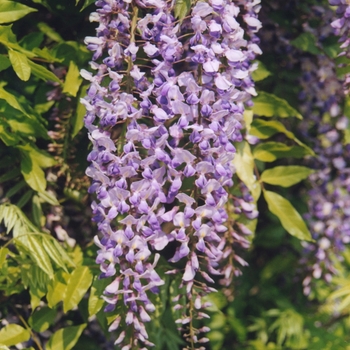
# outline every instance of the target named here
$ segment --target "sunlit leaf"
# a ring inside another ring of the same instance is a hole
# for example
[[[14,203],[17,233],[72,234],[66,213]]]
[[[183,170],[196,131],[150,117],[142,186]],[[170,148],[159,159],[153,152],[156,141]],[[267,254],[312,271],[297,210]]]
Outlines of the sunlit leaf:
[[[261,143],[256,146],[253,151],[254,158],[261,161],[266,162],[272,162],[279,158],[290,158],[288,157],[302,158],[307,155],[310,155],[310,151],[306,148],[301,146],[289,146],[284,143],[278,142],[264,142],[266,143]]]
[[[0,3],[0,24],[14,22],[32,12],[38,11],[35,9],[27,6],[14,1],[10,1],[2,0]]]
[[[86,293],[88,289],[91,285],[93,276],[89,268],[85,266],[78,266],[73,272],[70,276],[67,286],[66,292],[63,301],[63,309],[65,313],[78,305],[78,304]]]
[[[237,152],[234,159],[233,163],[235,166],[237,175],[250,190],[255,201],[257,201],[260,196],[261,191],[261,187],[256,178],[254,171],[255,164],[254,162],[254,158],[251,152],[250,145],[245,141],[241,141],[237,146]]]
[[[297,238],[303,240],[312,241],[311,235],[306,225],[301,216],[292,205],[289,201],[277,193],[264,190],[264,197],[268,205],[269,210],[278,217],[286,231]]]
[[[26,329],[16,324],[8,324],[0,330],[0,344],[7,346],[10,346],[18,344],[23,342],[29,340],[30,336],[30,332]]]
[[[42,307],[41,309],[34,311],[34,313],[30,316],[29,321],[29,325],[37,332],[42,332],[48,329],[53,323],[57,314],[57,310],[49,308],[50,307]]]
[[[91,287],[91,290],[88,302],[88,306],[89,316],[95,315],[96,314],[100,311],[103,306],[105,302],[104,301],[101,297],[103,291],[109,282],[105,279],[101,279],[95,278]]]
[[[308,32],[304,32],[295,39],[290,42],[292,45],[301,50],[307,52],[317,55],[321,53],[321,51],[316,45],[316,44],[318,40],[312,33]]]
[[[45,191],[46,185],[46,179],[44,171],[40,167],[37,163],[33,162],[33,161],[28,152],[21,152],[21,172],[25,180],[30,187],[36,191],[41,192]]]
[[[258,68],[252,73],[252,77],[254,81],[260,81],[264,79],[272,74],[266,67],[263,63],[259,61],[254,61],[258,63]]]
[[[71,350],[77,342],[81,334],[85,328],[87,324],[81,324],[83,325],[68,327],[59,330],[52,335],[49,340],[46,347],[46,350]]]
[[[74,138],[84,126],[84,117],[86,113],[86,109],[82,103],[78,103],[75,113],[73,115],[70,120],[71,121],[72,129],[72,138]],[[80,98],[84,96],[85,96],[87,88],[86,84],[85,86],[83,86],[79,94]]]
[[[302,119],[301,114],[291,107],[287,101],[272,94],[264,92],[259,92],[258,96],[254,97],[253,100],[254,104],[252,108],[255,115],[261,116],[270,117],[274,116],[283,118],[290,117],[296,117]]]
[[[42,244],[45,251],[49,256],[52,261],[53,261],[67,272],[68,272],[65,263],[60,254],[62,252],[57,249],[55,244],[53,242],[55,241],[50,237],[44,237],[46,236],[42,237]]]
[[[284,187],[289,187],[305,179],[315,171],[307,167],[301,166],[277,166],[270,169],[265,170],[261,175],[260,180],[263,182],[274,185],[278,185]]]
[[[9,58],[13,68],[16,74],[21,80],[25,81],[29,80],[31,72],[31,69],[29,65],[27,57],[22,53],[13,50],[9,50]]]
[[[37,64],[30,60],[28,60],[28,63],[31,69],[31,71],[33,74],[34,75],[40,79],[41,79],[46,82],[47,81],[53,81],[62,84],[61,82],[56,75],[44,67],[44,66]]]
[[[82,79],[80,75],[80,72],[76,64],[72,61],[70,61],[69,67],[63,87],[63,92],[75,97],[76,96],[82,81]]]
[[[191,7],[191,0],[176,0],[174,11],[175,15],[175,17],[179,19],[179,20],[183,20],[184,18],[188,13]]]
[[[69,274],[61,270],[55,274],[53,279],[52,279],[48,285],[48,291],[46,296],[48,304],[49,307],[52,308],[56,305],[61,301],[62,301],[64,296],[66,292],[68,280],[69,280],[70,276]]]
[[[16,238],[16,243],[20,249],[29,255],[34,263],[47,274],[50,278],[53,277],[53,270],[51,262],[49,257],[42,244],[40,235],[30,234],[26,234]]]
[[[6,56],[2,54],[0,54],[0,71],[4,70],[11,66],[11,63],[7,56]]]
[[[58,42],[62,42],[64,41],[62,37],[52,28],[46,23],[42,22],[41,22],[37,24],[38,29],[47,36],[54,41]]]

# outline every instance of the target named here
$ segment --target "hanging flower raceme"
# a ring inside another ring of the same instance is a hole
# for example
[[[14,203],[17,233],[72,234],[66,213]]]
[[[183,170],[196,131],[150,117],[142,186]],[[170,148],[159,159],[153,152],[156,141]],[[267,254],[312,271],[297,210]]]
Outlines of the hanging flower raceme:
[[[102,277],[112,277],[112,282],[106,288],[103,296],[107,303],[106,311],[116,310],[118,315],[108,329],[120,331],[116,344],[124,345],[123,350],[151,346],[144,323],[150,321],[149,313],[156,310],[151,297],[164,283],[157,266],[162,255],[173,268],[165,273],[181,273],[181,292],[175,299],[186,298],[183,305],[179,301],[175,307],[181,313],[177,321],[186,332],[185,337],[193,350],[197,343],[208,341],[192,325],[192,319],[206,317],[201,297],[214,289],[206,285],[217,275],[232,276],[223,262],[232,254],[232,248],[227,250],[227,237],[237,235],[225,226],[228,216],[225,208],[228,198],[227,188],[232,186],[234,147],[232,143],[242,139],[240,132],[244,105],[255,93],[251,73],[254,68],[249,64],[259,50],[255,33],[261,25],[256,17],[258,1],[239,2],[222,0],[196,3],[187,18],[180,22],[174,18],[174,4],[161,0],[127,1],[96,1],[97,10],[90,18],[99,23],[96,37],[86,37],[86,45],[94,53],[91,67],[94,73],[83,70],[81,75],[91,83],[87,95],[82,101],[87,111],[85,122],[93,147],[88,159],[91,163],[86,173],[93,179],[90,192],[96,194],[96,200],[92,204],[94,219],[102,236],[94,240],[99,248],[97,260],[101,267]],[[238,20],[238,16],[242,17],[252,39],[247,41]],[[166,247],[175,250],[171,257],[166,257],[164,251]]]
[[[348,0],[329,0],[329,4],[336,7],[336,14],[337,18],[331,24],[334,29],[335,34],[339,37],[339,42],[341,43],[341,47],[342,51],[340,55],[350,57],[350,4]],[[349,92],[350,79],[350,75],[346,74],[344,83],[345,93]]]

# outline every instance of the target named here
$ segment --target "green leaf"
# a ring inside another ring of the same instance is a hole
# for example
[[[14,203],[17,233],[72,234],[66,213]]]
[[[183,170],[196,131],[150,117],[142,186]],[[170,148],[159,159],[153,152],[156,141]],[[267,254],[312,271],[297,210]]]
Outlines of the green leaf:
[[[256,146],[253,151],[254,158],[261,161],[266,162],[272,162],[279,158],[290,158],[288,157],[302,158],[307,155],[310,155],[310,151],[304,147],[298,146],[289,146],[283,143],[279,142],[268,142],[264,143],[261,143]]]
[[[69,67],[63,87],[63,93],[67,93],[74,97],[76,96],[82,81],[79,70],[76,64],[72,61],[70,61]]]
[[[263,63],[259,61],[254,61],[258,64],[258,68],[254,71],[252,73],[252,77],[254,81],[260,81],[271,75],[272,73],[269,71],[267,69]]]
[[[88,302],[88,306],[89,316],[95,315],[96,314],[100,311],[104,304],[105,303],[101,296],[106,286],[108,285],[109,281],[105,279],[98,279],[96,276],[92,285],[90,294]]]
[[[0,250],[0,268],[2,267],[5,262],[7,256],[10,252],[8,248],[4,247],[1,247]]]
[[[16,205],[8,204],[2,204],[0,207],[0,224],[3,220],[6,231],[8,234],[13,229],[13,237],[17,237],[24,233],[29,232],[27,231],[34,232],[38,230],[28,219],[24,214]]]
[[[301,216],[287,199],[274,192],[264,190],[264,197],[268,205],[270,212],[277,216],[285,230],[293,236],[301,240],[313,241],[311,235],[306,225]]]
[[[51,62],[61,62],[64,60],[62,59],[56,58],[52,53],[47,47],[45,47],[42,49],[40,49],[36,47],[32,51],[38,56],[45,59],[46,61]]]
[[[307,167],[301,166],[278,166],[271,169],[265,170],[261,175],[260,180],[263,182],[274,185],[278,185],[284,187],[289,187],[305,179],[315,171]]]
[[[34,49],[39,47],[43,41],[44,39],[44,34],[40,32],[31,32],[22,38],[19,42],[19,43],[24,49],[29,50],[34,50]]]
[[[296,117],[300,119],[303,119],[300,113],[296,111],[293,107],[291,107],[287,101],[272,94],[264,92],[259,92],[258,96],[253,98],[254,104],[252,108],[255,115],[269,117],[275,116],[283,118],[290,117]]]
[[[7,56],[6,56],[2,54],[0,54],[0,71],[4,70],[11,66],[11,63]]]
[[[21,151],[21,172],[25,180],[30,187],[36,191],[40,192],[44,192],[46,187],[46,179],[44,171],[40,167],[37,162],[33,162],[29,152]]]
[[[37,227],[41,227],[45,225],[46,219],[43,213],[42,207],[41,204],[42,204],[40,199],[38,195],[34,195],[32,201],[32,216],[33,222]]]
[[[28,60],[28,63],[31,69],[31,71],[33,74],[34,75],[40,79],[41,79],[46,82],[48,81],[52,81],[62,84],[62,83],[56,75],[47,69],[43,66],[35,63],[30,60]]]
[[[34,192],[32,190],[28,190],[23,194],[19,200],[16,205],[20,208],[21,208],[27,204],[32,197]]]
[[[70,275],[67,273],[61,270],[55,274],[53,279],[52,279],[48,285],[48,291],[46,296],[48,304],[49,307],[52,308],[56,305],[61,301],[62,301],[65,294],[66,293],[67,285]]]
[[[317,40],[315,36],[309,32],[304,32],[299,36],[295,39],[290,42],[291,44],[297,48],[301,49],[303,51],[311,53],[317,55],[322,53],[318,47],[316,46]]]
[[[53,309],[51,309],[48,307],[43,307],[39,310],[37,310],[30,316],[29,320],[29,324],[33,329],[34,331],[39,332],[43,332],[49,328],[54,322],[55,318],[57,314],[57,310]]]
[[[64,261],[61,255],[63,248],[62,250],[58,250],[56,245],[54,244],[55,240],[50,236],[46,236],[48,237],[43,236],[42,239],[42,244],[45,251],[49,256],[52,261],[53,261],[59,266],[64,269],[64,271],[68,272]]]
[[[96,2],[94,1],[96,0],[85,0],[85,1],[81,9],[79,10],[82,11],[86,8]]]
[[[16,324],[8,324],[0,330],[0,339],[1,345],[10,346],[12,346],[29,340],[30,336],[30,332],[26,329]]]
[[[13,68],[16,74],[20,79],[24,81],[28,81],[30,77],[31,71],[31,69],[28,63],[28,60],[26,56],[22,53],[13,50],[9,50],[8,55],[9,53],[9,58],[11,62]]]
[[[29,116],[25,109],[24,108],[19,102],[16,96],[6,91],[3,87],[4,86],[0,86],[0,99],[4,99],[10,106],[20,111],[26,115]]]
[[[16,147],[22,151],[29,153],[30,156],[32,160],[40,166],[40,167],[45,168],[51,167],[57,164],[56,160],[48,153],[45,151],[38,148],[34,145],[27,144],[23,146],[18,146]]]
[[[8,123],[6,126],[6,122],[0,120],[0,137],[6,146],[12,146],[17,145],[20,141],[22,139],[8,129],[10,129]]]
[[[182,21],[184,18],[188,13],[191,8],[191,0],[176,0],[174,9],[175,17]]]
[[[51,278],[53,277],[53,270],[52,265],[48,256],[42,244],[40,235],[30,234],[26,234],[28,235],[23,235],[16,238],[15,241],[19,249],[20,249],[25,253],[27,253],[35,264]]]
[[[271,120],[267,121],[262,119],[254,119],[252,123],[250,131],[250,135],[255,136],[261,139],[266,139],[278,133],[284,133],[288,138],[293,140],[299,145],[306,149],[310,155],[315,155],[312,149],[311,149],[300,141],[300,140],[296,138],[294,134],[288,130],[286,128],[281,122],[275,120]]]
[[[83,127],[84,125],[84,117],[86,113],[86,109],[82,103],[78,103],[77,107],[75,112],[70,120],[72,128],[72,138],[74,138]],[[83,86],[79,94],[80,98],[86,95],[87,85]]]
[[[5,193],[5,197],[8,198],[9,198],[14,195],[18,192],[24,187],[25,187],[26,183],[24,181],[20,181],[12,187]]]
[[[19,3],[18,2],[2,0],[0,3],[0,24],[13,22],[23,17],[32,12],[36,12],[37,10],[35,9]]]
[[[49,340],[46,347],[46,350],[71,350],[77,342],[81,334],[85,328],[87,324],[81,324],[83,325],[68,327],[59,330],[52,335]]]
[[[254,158],[251,152],[250,146],[247,141],[243,141],[236,145],[237,151],[233,163],[236,169],[236,173],[237,175],[249,189],[255,201],[257,201],[260,196],[261,192],[261,187],[259,183],[258,183],[254,174],[255,163],[254,162]]]
[[[93,277],[91,272],[89,268],[85,266],[78,266],[73,272],[70,276],[67,286],[66,292],[63,301],[63,307],[64,313],[72,309],[77,306],[91,285]]]
[[[51,39],[56,42],[62,42],[64,41],[62,37],[52,28],[50,26],[43,22],[41,22],[37,24],[37,26],[40,31],[46,35]]]
[[[47,203],[51,204],[52,205],[60,205],[60,204],[55,196],[49,192],[45,191],[42,191],[38,193],[38,194],[41,199]]]

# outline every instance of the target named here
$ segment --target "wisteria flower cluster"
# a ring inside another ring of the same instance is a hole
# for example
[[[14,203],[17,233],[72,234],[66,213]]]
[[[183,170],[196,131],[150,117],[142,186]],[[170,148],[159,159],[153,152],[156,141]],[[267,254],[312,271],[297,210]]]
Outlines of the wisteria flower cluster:
[[[309,211],[307,216],[316,244],[306,244],[306,249],[308,253],[302,260],[305,265],[308,256],[313,256],[313,264],[309,268],[311,275],[305,278],[303,284],[305,293],[310,294],[312,277],[317,279],[322,277],[329,282],[337,271],[334,267],[333,258],[342,259],[341,254],[346,244],[350,242],[350,214],[349,209],[350,199],[349,195],[350,147],[344,139],[344,131],[348,126],[348,120],[344,113],[343,107],[344,101],[342,90],[344,81],[337,76],[335,63],[328,57],[320,55],[317,61],[317,65],[313,70],[316,79],[315,84],[310,84],[311,74],[305,70],[304,96],[311,96],[314,106],[312,112],[310,106],[309,111],[315,116],[314,120],[319,135],[315,142],[315,149],[319,156],[317,162],[318,171],[309,178],[312,188],[309,194]],[[346,13],[346,9],[350,7],[340,1],[330,1],[330,5],[339,5],[337,10],[336,15],[342,14],[342,18],[334,20],[334,13],[328,9],[329,22],[323,24],[324,27],[333,28],[336,35],[342,35],[340,41],[344,44],[340,45],[344,51],[340,54],[344,54],[348,44],[345,38],[347,31],[348,21]],[[317,90],[310,94],[310,86],[318,86]],[[349,85],[345,78],[345,86]],[[326,117],[329,121],[325,122]]]
[[[302,33],[307,33],[315,40],[314,47],[320,51],[317,55],[302,51],[291,44],[293,37],[281,27],[272,27],[273,39],[269,35],[268,29],[261,32],[264,45],[275,40],[279,42],[271,46],[275,54],[279,54],[284,57],[288,69],[302,68],[299,83],[302,89],[299,94],[299,109],[304,117],[298,130],[311,145],[317,156],[310,159],[309,164],[316,171],[309,177],[308,210],[305,218],[315,242],[301,242],[304,248],[300,262],[301,267],[300,273],[303,277],[303,283],[304,293],[309,295],[314,281],[321,278],[328,282],[337,271],[334,266],[334,257],[342,260],[342,253],[349,240],[349,205],[350,201],[349,192],[349,147],[344,140],[344,131],[348,126],[348,120],[344,113],[343,107],[344,103],[343,81],[337,74],[337,66],[333,59],[322,48],[328,38],[343,31],[345,27],[334,29],[336,15],[331,8],[320,5],[311,6],[305,22],[301,24]],[[275,2],[274,9],[278,10],[281,4]],[[346,7],[344,3],[341,7],[342,11]]]
[[[331,24],[334,29],[335,34],[339,37],[339,42],[341,43],[341,47],[342,51],[340,55],[345,55],[349,58],[350,50],[350,4],[348,0],[329,0],[329,4],[336,7],[336,14],[337,18],[333,20]],[[344,82],[345,92],[349,92],[350,76],[349,74],[346,74]]]
[[[152,297],[164,283],[159,271],[160,259],[167,259],[168,274],[181,273],[181,293],[175,299],[175,307],[181,315],[177,322],[183,329],[189,348],[208,341],[202,334],[206,329],[194,329],[191,321],[208,316],[203,312],[206,304],[201,301],[203,295],[215,290],[207,285],[217,276],[223,276],[226,284],[230,282],[234,268],[226,263],[232,257],[241,262],[228,244],[234,239],[246,244],[236,231],[227,227],[228,214],[225,208],[228,198],[227,188],[233,185],[232,177],[234,170],[232,163],[235,153],[234,143],[243,139],[240,132],[244,103],[249,103],[251,95],[256,95],[251,75],[254,68],[251,62],[260,51],[256,34],[261,25],[257,17],[259,1],[214,0],[196,3],[188,16],[181,22],[174,17],[174,3],[161,0],[138,0],[134,2],[118,0],[97,0],[97,12],[91,14],[91,20],[98,22],[97,36],[85,38],[88,49],[93,52],[92,73],[82,69],[81,75],[91,83],[87,95],[82,101],[87,110],[85,121],[93,147],[88,159],[91,163],[86,173],[93,179],[89,192],[97,194],[91,208],[101,236],[94,239],[99,249],[96,262],[100,264],[103,277],[112,277],[112,282],[106,287],[103,297],[107,303],[106,311],[116,310],[118,315],[109,327],[110,331],[119,330],[117,342],[124,350],[151,346],[145,325],[155,308]],[[255,209],[242,200],[247,213]],[[248,40],[241,25],[242,20],[247,30]],[[170,257],[166,256],[165,249],[174,251]]]
[[[317,171],[309,177],[311,189],[308,194],[308,212],[305,217],[315,242],[303,242],[304,250],[301,263],[305,277],[303,283],[305,294],[310,294],[313,279],[323,279],[329,282],[337,271],[334,266],[333,258],[342,259],[341,253],[350,240],[349,231],[350,220],[348,208],[350,203],[349,190],[349,146],[344,144],[344,131],[349,123],[343,112],[344,99],[343,94],[343,81],[337,76],[336,65],[332,58],[321,52],[314,58],[307,53],[303,55],[299,53],[302,72],[300,83],[302,90],[300,94],[300,109],[303,115],[307,116],[302,124],[301,130],[310,141],[318,157],[312,159],[312,166]],[[334,20],[334,13],[331,9],[320,6],[313,6],[311,16],[317,19],[322,16],[322,24],[317,27],[311,27],[305,22],[304,31],[313,35],[318,41],[315,45],[322,47],[324,39],[333,34]],[[339,30],[335,29],[335,34],[339,34]]]

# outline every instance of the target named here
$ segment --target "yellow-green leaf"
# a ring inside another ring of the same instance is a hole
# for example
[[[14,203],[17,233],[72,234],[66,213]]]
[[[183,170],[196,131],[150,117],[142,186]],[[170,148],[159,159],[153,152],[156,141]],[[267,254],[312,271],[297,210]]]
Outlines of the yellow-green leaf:
[[[249,189],[255,201],[257,201],[260,196],[261,192],[261,185],[257,182],[256,177],[254,173],[254,166],[255,168],[254,158],[251,151],[250,145],[245,140],[237,145],[236,144],[237,150],[233,163],[236,169],[236,173],[237,175]]]
[[[177,0],[175,3],[175,10],[174,8],[175,17],[179,19],[180,21],[184,19],[184,18],[188,13],[191,7],[191,0]]]
[[[301,216],[288,200],[278,194],[274,192],[264,190],[264,197],[268,205],[269,210],[275,215],[279,218],[280,222],[287,232],[301,240],[313,241],[311,235],[306,225]]]
[[[61,270],[55,274],[53,279],[52,279],[48,285],[48,292],[46,296],[48,303],[48,307],[52,308],[61,301],[62,301],[66,292],[67,286],[68,281],[70,276],[69,274]]]
[[[30,332],[26,329],[16,324],[8,324],[0,330],[0,344],[3,345],[8,346],[12,346],[29,340],[30,336]]]
[[[53,270],[52,265],[48,256],[42,244],[40,235],[30,234],[26,234],[28,235],[23,235],[16,238],[16,242],[19,247],[30,256],[33,262],[43,271],[47,274],[50,278],[53,277]]]
[[[279,142],[264,142],[266,143],[261,143],[256,146],[253,151],[254,157],[256,159],[265,162],[270,162],[274,161],[279,158],[283,157],[285,158],[290,157],[301,158],[307,155],[310,155],[310,151],[306,148],[301,146],[289,146],[283,143]]]
[[[265,170],[261,175],[260,180],[263,182],[274,185],[278,185],[284,187],[289,187],[305,179],[315,171],[307,167],[301,166],[278,166],[273,168]]]
[[[75,112],[70,120],[72,128],[72,138],[74,138],[83,127],[84,125],[84,117],[86,113],[86,109],[84,105],[80,102],[77,107]],[[81,98],[86,95],[87,85],[86,85],[84,86],[83,86],[79,94],[80,99]]]
[[[25,81],[29,80],[31,72],[31,69],[28,63],[28,60],[26,56],[22,53],[13,50],[9,50],[8,52],[10,61],[14,70],[16,74],[21,80]]]
[[[76,64],[72,61],[70,61],[69,67],[63,87],[63,92],[71,95],[75,97],[76,96],[82,81],[79,70]]]
[[[0,24],[13,22],[19,19],[32,12],[38,11],[35,9],[19,3],[18,2],[2,0],[0,3]]]
[[[57,310],[51,309],[48,307],[42,307],[41,309],[34,311],[34,313],[30,316],[29,321],[29,325],[37,332],[43,332],[49,328],[49,326],[53,324],[56,316],[57,314]]]
[[[96,277],[92,285],[90,294],[88,302],[88,306],[89,316],[95,315],[96,314],[100,311],[104,304],[104,301],[101,297],[103,291],[108,284],[108,280],[104,279],[99,279]]]
[[[91,285],[93,276],[89,268],[85,266],[78,266],[73,272],[70,276],[68,282],[66,292],[63,301],[63,307],[64,313],[72,309],[77,306]]]
[[[254,81],[260,81],[271,75],[272,73],[269,71],[267,69],[263,63],[259,61],[254,61],[258,63],[258,68],[254,71],[252,73],[252,77]]]
[[[41,79],[46,82],[47,81],[52,81],[62,84],[62,83],[55,74],[50,71],[43,66],[35,63],[33,61],[29,60],[28,59],[28,63],[31,69],[31,71],[33,74],[34,75],[40,79]]]
[[[46,185],[46,179],[44,171],[40,168],[38,164],[34,162],[33,161],[28,153],[22,152],[21,153],[21,172],[25,180],[30,187],[36,191],[41,192],[45,191]]]
[[[61,252],[56,247],[52,238],[53,237],[47,237],[43,236],[42,239],[42,243],[43,247],[50,258],[53,261],[67,272],[69,272],[68,271],[64,262],[60,254]]]
[[[290,117],[296,117],[302,120],[302,115],[292,107],[291,107],[287,101],[272,94],[264,92],[260,92],[257,96],[253,98],[254,104],[252,109],[254,113],[259,116],[271,117],[274,116],[283,118]]]
[[[295,39],[290,42],[292,45],[304,51],[312,53],[317,55],[321,53],[320,49],[316,46],[316,44],[318,40],[312,33],[308,32],[304,32]]]
[[[85,328],[87,324],[83,324],[78,326],[67,327],[59,330],[52,335],[47,343],[46,350],[71,350],[78,341],[81,334]]]

